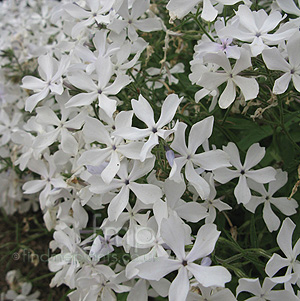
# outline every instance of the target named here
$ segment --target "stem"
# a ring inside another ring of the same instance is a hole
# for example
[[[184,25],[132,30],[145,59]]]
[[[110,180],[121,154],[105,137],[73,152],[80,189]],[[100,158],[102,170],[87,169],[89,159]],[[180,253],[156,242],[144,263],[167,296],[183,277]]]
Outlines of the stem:
[[[198,19],[197,16],[195,16],[193,17],[197,24],[200,28],[212,42],[215,42],[214,38],[209,34]]]

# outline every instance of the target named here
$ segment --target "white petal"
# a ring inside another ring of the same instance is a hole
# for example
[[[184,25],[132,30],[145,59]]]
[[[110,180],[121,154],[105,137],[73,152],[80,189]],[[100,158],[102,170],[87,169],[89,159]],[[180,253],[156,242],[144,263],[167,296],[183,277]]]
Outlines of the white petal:
[[[235,76],[234,78],[234,82],[240,89],[245,99],[245,101],[256,98],[259,92],[259,86],[257,82],[254,78],[248,78],[240,76]]]
[[[245,204],[244,205],[245,208],[249,211],[253,213],[254,213],[256,209],[260,204],[265,202],[265,197],[253,196],[252,196],[249,202]]]
[[[178,99],[180,98],[175,94],[171,94],[170,96],[169,94],[163,103],[161,110],[161,115],[156,125],[157,128],[160,128],[167,124],[173,119],[179,105],[182,100],[182,98]]]
[[[277,0],[277,4],[279,5],[281,9],[287,13],[294,15],[300,16],[300,11],[298,7],[296,6],[294,1],[292,0]]]
[[[119,156],[116,151],[112,151],[111,156],[109,163],[102,172],[101,175],[101,177],[106,184],[109,184],[115,176],[119,170],[120,168],[120,161]]]
[[[210,0],[203,0],[203,9],[201,14],[201,18],[208,22],[210,22],[214,21],[217,15],[218,15],[218,11],[214,8]]]
[[[220,108],[224,109],[229,107],[235,99],[236,95],[236,89],[233,80],[229,79],[228,78],[227,84],[224,90],[219,99],[219,104]]]
[[[112,151],[106,148],[104,149],[92,149],[87,151],[82,154],[78,161],[78,164],[81,165],[90,165],[95,166],[99,165],[105,161],[110,155]]]
[[[262,52],[262,56],[264,61],[267,66],[268,69],[273,70],[278,70],[286,72],[289,72],[291,69],[289,63],[286,61],[277,48],[273,47],[275,48],[266,49]]]
[[[152,184],[141,184],[133,182],[131,182],[128,186],[133,192],[137,197],[139,199],[144,203],[147,204],[152,204],[159,200],[162,196],[162,192],[160,188],[159,187]]]
[[[275,180],[276,171],[274,168],[270,167],[266,167],[258,170],[251,170],[246,172],[246,176],[251,179],[259,183],[267,183],[271,181]]]
[[[188,153],[185,141],[185,131],[187,127],[187,126],[185,123],[181,122],[179,122],[177,126],[177,130],[176,130],[174,139],[171,145],[171,148],[175,149],[174,150],[182,155],[187,155]]]
[[[215,224],[204,224],[199,230],[197,234],[196,240],[192,249],[186,258],[187,260],[191,262],[203,257],[207,256],[212,253],[215,247],[215,245],[218,239],[221,232],[216,230],[218,229],[217,228]]]
[[[271,198],[270,201],[273,205],[277,207],[282,213],[288,216],[295,214],[297,212],[296,208],[298,208],[298,204],[296,200],[292,199],[289,200],[288,198],[284,197],[280,197],[278,198]]]
[[[240,279],[239,280],[239,284],[236,291],[237,293],[237,295],[244,291],[247,292],[249,292],[257,296],[261,294],[262,294],[262,289],[258,278],[254,279],[242,278]]]
[[[93,80],[87,74],[82,72],[76,75],[70,75],[67,77],[71,84],[76,87],[84,91],[89,91],[89,92],[98,90],[97,89],[97,87]]]
[[[290,81],[292,77],[293,76],[289,73],[284,73],[280,78],[276,79],[275,84],[274,82],[273,93],[276,94],[280,94],[284,93],[287,89]]]
[[[249,187],[248,187],[245,175],[240,175],[238,184],[237,185],[234,190],[234,194],[237,200],[238,204],[242,203],[245,204],[250,201],[251,197],[251,193]]]
[[[22,187],[23,191],[24,189],[24,194],[30,194],[35,193],[41,190],[46,185],[45,180],[33,180],[25,183]]]
[[[88,93],[81,93],[74,96],[66,103],[66,108],[75,107],[79,106],[90,105],[93,101],[97,99],[97,93],[95,92],[92,92]]]
[[[221,168],[213,171],[214,177],[215,180],[222,184],[224,184],[232,180],[232,179],[240,176],[240,174],[239,172],[235,170],[231,170],[227,168]]]
[[[211,286],[224,287],[226,283],[230,281],[231,279],[231,275],[227,270],[227,269],[221,266],[202,266],[192,263],[187,264],[187,268],[194,276],[199,283],[206,287]]]
[[[112,144],[112,140],[106,128],[103,124],[102,122],[95,118],[87,117],[85,124],[83,128],[83,132],[85,137],[88,138],[88,142],[98,142],[103,143],[109,146]]]
[[[193,125],[190,132],[188,140],[188,150],[189,154],[194,154],[200,145],[207,139],[211,136],[213,128],[214,118],[213,116],[210,116]]]
[[[171,18],[175,19],[176,18],[181,19],[190,12],[199,1],[200,0],[190,0],[187,4],[186,2],[182,2],[182,0],[170,0],[167,5],[166,7],[169,11]]]
[[[265,204],[263,210],[263,218],[270,232],[275,231],[279,228],[280,224],[280,220],[272,210],[271,207],[270,202],[265,202]]]
[[[252,66],[251,62],[251,58],[250,53],[242,48],[240,50],[240,57],[237,61],[232,71],[233,74],[236,75],[242,71],[246,69],[247,69]]]
[[[277,241],[279,246],[288,259],[292,259],[293,257],[292,244],[292,238],[293,232],[296,226],[290,218],[286,218],[283,222],[280,230],[277,237]]]
[[[150,128],[154,126],[155,125],[154,118],[154,114],[152,109],[150,105],[146,99],[141,95],[140,94],[138,101],[137,100],[133,100],[131,101],[132,107],[136,116],[146,124]]]
[[[269,277],[273,277],[276,273],[284,267],[289,266],[290,262],[290,260],[282,257],[276,253],[272,255],[272,256],[267,263],[265,269],[266,272]]]
[[[187,294],[188,296],[189,288],[190,284],[187,270],[186,268],[182,266],[179,270],[179,271],[176,277],[173,281],[170,287],[169,294],[169,300],[172,301],[177,301],[186,300]]]
[[[67,129],[63,128],[61,130],[61,144],[62,150],[66,153],[74,156],[77,154],[78,150],[78,143],[77,141]]]
[[[38,102],[39,102],[47,96],[49,92],[49,88],[47,87],[42,90],[42,91],[32,95],[26,99],[25,106],[25,110],[30,112],[34,109]]]
[[[116,111],[116,107],[117,101],[114,99],[110,98],[106,95],[103,93],[99,94],[98,95],[98,99],[100,108],[104,110],[106,114],[110,117],[112,117],[112,114]]]
[[[195,223],[204,218],[208,216],[206,208],[200,204],[196,202],[188,202],[183,205],[176,207],[175,210],[180,217],[188,221],[193,222]]]
[[[151,151],[155,145],[156,146],[159,142],[158,141],[158,136],[156,134],[152,133],[151,133],[147,141],[144,145],[141,150],[140,156],[140,160],[143,162],[145,159],[151,155]]]
[[[205,170],[214,170],[219,168],[228,167],[232,165],[229,163],[229,157],[227,153],[221,150],[210,150],[212,151],[202,152],[204,153],[194,155],[192,159],[193,163],[194,163],[198,165]]]
[[[125,208],[128,203],[129,197],[129,189],[125,184],[121,189],[119,193],[113,198],[109,205],[108,210],[108,214],[109,220],[114,221],[116,221]]]
[[[244,168],[247,170],[253,167],[259,163],[261,161],[265,154],[265,148],[260,146],[259,143],[255,143],[251,145],[251,146],[248,150],[246,156],[244,164]]]
[[[204,178],[197,174],[193,167],[192,162],[188,161],[185,168],[185,174],[186,178],[194,187],[202,199],[206,199],[209,195],[210,191],[210,189],[209,185]]]
[[[176,255],[179,260],[183,260],[185,257],[185,235],[186,237],[185,230],[183,224],[183,223],[180,218],[174,215],[172,215],[167,219],[163,219],[161,223],[161,235],[166,244],[169,246]]]
[[[143,263],[135,267],[139,270],[138,274],[141,278],[150,280],[154,280],[158,281],[166,275],[182,266],[180,262],[163,257],[158,257],[160,258],[153,258],[153,260]]]

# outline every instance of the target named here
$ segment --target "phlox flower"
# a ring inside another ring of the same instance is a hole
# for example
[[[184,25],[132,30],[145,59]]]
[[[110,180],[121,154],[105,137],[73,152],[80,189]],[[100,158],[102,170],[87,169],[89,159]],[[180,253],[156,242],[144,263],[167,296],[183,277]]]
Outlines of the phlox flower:
[[[150,5],[150,0],[135,0],[132,5],[131,12],[129,12],[128,0],[124,0],[123,3],[117,12],[122,18],[115,18],[112,22],[108,27],[110,29],[114,31],[118,34],[123,30],[127,28],[128,36],[131,41],[135,41],[139,38],[136,30],[140,30],[144,32],[150,32],[162,29],[162,25],[161,21],[157,18],[152,18],[140,19],[141,16],[146,12]]]
[[[158,141],[159,137],[165,139],[171,134],[175,131],[175,128],[168,130],[164,130],[163,127],[170,122],[173,118],[182,99],[175,94],[169,94],[163,103],[161,110],[161,115],[158,121],[155,123],[154,117],[154,113],[148,101],[141,95],[140,95],[138,100],[132,100],[131,102],[135,116],[142,121],[147,125],[148,129],[141,129],[133,127],[125,127],[121,129],[116,130],[112,135],[121,137],[125,139],[136,140],[144,138],[149,136],[149,138],[142,148],[139,160],[144,161],[151,153],[152,148],[159,143]]]
[[[265,278],[263,284],[261,285],[258,278],[254,279],[241,278],[239,280],[239,284],[237,288],[237,296],[242,292],[249,292],[255,296],[245,300],[257,301],[284,300],[295,301],[299,300],[295,295],[288,291],[284,290],[272,290],[277,283],[270,278]]]
[[[38,58],[39,68],[39,73],[42,79],[37,78],[32,76],[25,76],[22,80],[22,88],[33,90],[36,93],[28,97],[25,104],[25,110],[30,112],[34,109],[38,102],[47,97],[49,92],[61,95],[64,90],[62,84],[62,76],[68,67],[70,63],[69,59],[65,56],[62,57],[60,61],[58,61],[48,54],[47,55],[43,55]]]
[[[294,223],[290,218],[286,218],[283,222],[277,237],[277,241],[278,245],[283,253],[285,257],[283,257],[275,252],[267,263],[265,268],[266,272],[269,277],[273,277],[280,270],[285,267],[288,267],[285,273],[285,277],[282,275],[282,282],[286,282],[292,277],[294,281],[298,281],[299,286],[300,270],[300,262],[296,259],[300,253],[300,239],[298,239],[293,248],[292,239],[293,233],[296,227]],[[287,287],[286,288],[292,289],[290,284],[286,283]]]
[[[224,109],[230,106],[234,101],[236,97],[236,87],[239,87],[243,96],[246,101],[257,97],[259,90],[259,86],[257,82],[254,78],[249,78],[239,75],[242,71],[247,69],[252,66],[251,62],[250,53],[242,48],[241,53],[239,58],[236,62],[234,67],[232,68],[229,60],[226,55],[222,52],[215,54],[213,53],[204,55],[204,63],[211,63],[215,64],[219,66],[223,69],[222,71],[218,70],[214,72],[205,72],[197,83],[198,84],[211,91],[215,89],[226,81],[227,84],[219,99],[219,106]]]
[[[213,171],[215,180],[223,184],[237,177],[239,178],[238,183],[234,190],[234,194],[236,198],[238,203],[242,203],[245,204],[249,202],[251,198],[251,194],[249,186],[247,182],[247,178],[251,179],[258,183],[267,183],[275,180],[276,172],[274,168],[270,167],[266,167],[261,169],[255,170],[251,170],[251,168],[258,164],[261,161],[265,154],[265,148],[260,147],[258,143],[252,144],[248,150],[246,156],[245,161],[243,165],[241,163],[238,149],[234,143],[229,142],[227,146],[222,148],[230,157],[230,162],[236,169],[221,168]]]
[[[190,252],[186,255],[185,250],[185,234],[184,229],[180,220],[174,216],[172,216],[162,222],[161,233],[162,238],[175,254],[177,259],[171,259],[164,257],[158,257],[147,262],[142,263],[136,267],[139,271],[138,275],[143,279],[154,280],[158,281],[168,274],[173,271],[178,270],[178,274],[171,284],[169,292],[169,301],[181,301],[186,300],[190,287],[189,278],[191,273],[199,283],[206,287],[211,286],[216,286],[223,287],[226,282],[230,281],[231,277],[230,273],[223,267],[219,266],[211,266],[199,265],[193,262],[199,259],[208,256],[213,250],[220,233],[214,224],[206,224],[199,229],[194,245]]]
[[[181,155],[174,159],[174,162],[169,177],[172,180],[178,182],[182,181],[181,170],[185,165],[185,176],[189,183],[194,186],[201,198],[205,199],[208,197],[210,190],[209,185],[206,180],[199,175],[196,171],[194,165],[210,171],[221,167],[226,167],[230,166],[227,154],[220,150],[205,151],[201,153],[196,153],[198,149],[212,134],[214,118],[211,116],[200,121],[193,125],[189,134],[188,142],[188,146],[186,146],[185,135],[185,131],[187,127],[186,123],[179,122],[178,125],[174,140],[171,145],[172,148]]]
[[[288,61],[280,52],[277,48],[273,48],[264,50],[262,54],[265,63],[268,69],[273,70],[279,70],[285,73],[275,81],[273,89],[273,93],[277,94],[281,94],[286,91],[291,80],[292,80],[294,86],[297,91],[300,92],[300,60],[299,56],[300,40],[300,32],[296,32],[288,41],[286,46],[288,55]]]
[[[281,21],[285,19],[286,15],[282,17],[280,11],[274,11],[269,14],[263,9],[258,10],[260,11],[252,11],[248,6],[244,5],[240,5],[236,14],[239,23],[233,22],[220,31],[220,35],[233,38],[238,39],[245,42],[252,42],[249,45],[252,55],[256,56],[262,53],[263,50],[268,48],[268,45],[274,45],[278,44],[282,41],[288,39],[295,31],[294,29],[290,29],[286,31],[282,32],[268,33],[274,30]]]
[[[278,209],[284,214],[288,216],[295,214],[297,212],[298,204],[295,199],[290,199],[290,200],[286,197],[273,197],[277,190],[278,190],[286,184],[288,179],[287,177],[287,173],[277,169],[276,177],[275,175],[276,181],[271,181],[268,185],[268,192],[265,188],[263,184],[260,184],[253,181],[249,180],[248,184],[251,189],[259,193],[262,196],[252,196],[249,202],[244,205],[246,209],[254,213],[258,205],[264,204],[263,213],[263,218],[270,232],[275,231],[279,228],[280,224],[280,220],[272,210],[271,205],[275,206]]]
[[[117,220],[120,215],[125,208],[129,200],[129,194],[131,190],[143,203],[147,204],[151,204],[158,200],[162,195],[161,189],[153,184],[142,184],[135,182],[140,178],[148,173],[153,169],[154,163],[154,158],[152,159],[148,159],[142,162],[135,160],[132,168],[130,172],[128,172],[128,163],[125,159],[120,163],[120,168],[117,174],[120,177],[117,179],[113,179],[110,184],[106,184],[101,178],[94,175],[89,178],[88,181],[91,185],[89,189],[91,192],[100,194],[115,190],[116,189],[120,189],[120,190],[111,201],[108,208],[108,216],[110,220]]]
[[[183,0],[170,0],[167,5],[166,7],[169,11],[170,16],[173,20],[174,19],[176,18],[181,19],[194,9],[194,7],[201,2],[203,2],[203,7],[202,11],[201,16],[204,20],[209,22],[214,21],[218,14],[218,12],[216,8],[215,9],[211,1],[212,0],[192,0],[187,2]],[[232,5],[240,1],[241,0],[217,0],[213,2],[216,2],[225,5]]]
[[[116,105],[117,101],[109,96],[119,94],[120,90],[130,83],[130,80],[128,76],[124,74],[118,75],[112,84],[108,84],[110,80],[113,75],[113,66],[109,58],[105,57],[101,57],[94,63],[96,69],[97,79],[96,83],[88,74],[82,72],[67,76],[71,84],[80,89],[87,92],[77,94],[70,99],[66,104],[67,108],[80,106],[89,105],[94,101],[98,99],[99,106],[104,110],[107,115],[111,117],[116,109]]]

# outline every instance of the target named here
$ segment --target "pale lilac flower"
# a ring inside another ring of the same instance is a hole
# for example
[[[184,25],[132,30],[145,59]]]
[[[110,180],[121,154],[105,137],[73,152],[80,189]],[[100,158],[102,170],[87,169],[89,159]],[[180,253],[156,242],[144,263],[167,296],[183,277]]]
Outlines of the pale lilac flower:
[[[258,164],[261,161],[265,154],[265,147],[260,147],[258,143],[252,144],[248,150],[246,156],[245,161],[243,165],[241,163],[238,149],[234,143],[229,142],[227,146],[222,148],[230,157],[230,162],[236,169],[221,168],[213,171],[215,180],[223,184],[224,184],[237,177],[239,178],[238,183],[234,190],[234,194],[236,198],[238,203],[242,203],[245,204],[249,202],[251,198],[251,194],[250,189],[247,183],[247,177],[259,183],[267,183],[275,180],[276,173],[275,169],[271,167],[267,167],[256,170],[251,170],[251,168]]]

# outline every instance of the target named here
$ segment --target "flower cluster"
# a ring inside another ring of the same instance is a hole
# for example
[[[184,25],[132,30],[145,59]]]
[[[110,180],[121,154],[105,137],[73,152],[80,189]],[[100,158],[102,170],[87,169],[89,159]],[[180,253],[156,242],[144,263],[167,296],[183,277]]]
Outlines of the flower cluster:
[[[272,97],[300,92],[299,19],[285,14],[300,15],[300,11],[292,0],[274,2],[264,1],[264,8],[256,9],[251,0],[198,0],[194,1],[170,0],[161,7],[147,0],[104,0],[52,1],[8,0],[0,3],[0,67],[0,206],[9,214],[41,210],[47,230],[55,230],[49,247],[57,253],[49,259],[49,270],[56,273],[49,286],[67,285],[73,291],[67,296],[72,300],[116,300],[116,294],[127,293],[127,300],[146,300],[150,297],[168,297],[171,301],[194,300],[235,300],[243,292],[254,294],[258,300],[299,300],[294,291],[300,287],[299,242],[292,249],[292,234],[296,225],[287,217],[281,225],[282,216],[291,216],[297,212],[297,200],[275,194],[288,182],[287,172],[266,157],[266,149],[260,139],[250,139],[244,146],[223,128],[228,113],[240,113],[240,107],[247,111],[255,99],[262,99],[269,80],[273,85],[268,92]],[[246,216],[254,214],[259,204],[263,204],[262,215],[266,232],[279,231],[277,241],[284,255],[263,253],[269,260],[263,263],[267,275],[261,287],[259,280],[237,270],[217,247],[221,237],[241,249],[227,213],[237,208]],[[179,60],[185,45],[177,46],[177,60],[170,54],[172,41],[184,41],[185,32],[179,30],[184,21],[195,35],[194,51],[189,58],[191,71]],[[183,73],[190,73],[184,80],[193,88],[177,88]],[[234,278],[231,288],[240,280],[235,293],[225,287]],[[223,136],[220,143],[213,135],[218,128]],[[225,225],[225,218],[229,220],[231,235]],[[223,121],[214,113],[222,114],[227,108]],[[23,295],[31,290],[26,283]],[[287,266],[284,276],[278,271]],[[154,44],[158,38],[164,47]],[[268,106],[278,106],[275,102],[267,102]],[[204,33],[199,36],[198,24]],[[158,63],[153,56],[161,56]],[[259,74],[262,68],[267,75]],[[281,100],[280,113],[284,109]],[[30,300],[39,297],[35,293]],[[284,284],[285,289],[276,289]]]

